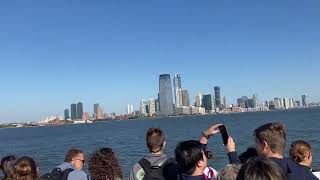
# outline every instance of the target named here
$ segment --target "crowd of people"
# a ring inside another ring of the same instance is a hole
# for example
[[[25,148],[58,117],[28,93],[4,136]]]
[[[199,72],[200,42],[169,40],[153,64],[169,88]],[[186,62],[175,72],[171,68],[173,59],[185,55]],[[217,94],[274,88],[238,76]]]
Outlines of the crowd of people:
[[[233,138],[229,135],[226,143],[227,155],[229,162],[224,168],[218,171],[212,167],[208,167],[208,160],[214,158],[214,154],[207,149],[208,140],[213,136],[220,132],[219,128],[223,124],[216,124],[211,126],[201,134],[200,140],[188,140],[178,143],[175,149],[175,157],[171,158],[164,153],[166,142],[164,132],[159,128],[151,128],[147,130],[146,137],[146,143],[149,153],[143,157],[134,165],[130,171],[129,180],[210,180],[318,180],[320,173],[311,169],[312,161],[312,149],[309,143],[302,140],[298,140],[292,143],[289,149],[289,157],[283,157],[286,141],[286,131],[284,125],[280,123],[272,122],[261,126],[254,130],[254,136],[256,147],[250,147],[244,152],[238,156]],[[4,180],[121,180],[125,178],[115,152],[110,148],[101,148],[90,155],[88,162],[88,175],[82,170],[86,162],[84,152],[79,149],[71,149],[67,152],[63,163],[55,167],[48,173],[41,175],[35,161],[30,157],[17,157],[12,155],[4,157],[1,161],[1,169],[4,175]]]

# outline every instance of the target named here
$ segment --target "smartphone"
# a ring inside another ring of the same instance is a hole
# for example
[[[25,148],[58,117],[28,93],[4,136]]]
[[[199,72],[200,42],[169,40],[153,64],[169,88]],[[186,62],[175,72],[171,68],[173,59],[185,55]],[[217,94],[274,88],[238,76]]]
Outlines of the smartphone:
[[[224,125],[220,125],[219,128],[219,130],[221,134],[223,142],[225,146],[227,145],[229,136],[225,126]]]

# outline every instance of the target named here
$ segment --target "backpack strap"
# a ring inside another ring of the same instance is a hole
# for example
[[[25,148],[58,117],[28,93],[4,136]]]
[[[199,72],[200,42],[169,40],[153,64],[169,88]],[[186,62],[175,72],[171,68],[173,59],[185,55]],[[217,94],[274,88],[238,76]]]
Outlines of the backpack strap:
[[[150,170],[152,167],[150,163],[147,159],[143,158],[140,160],[138,161],[140,162],[138,162],[145,172],[145,174],[147,174],[151,171]]]

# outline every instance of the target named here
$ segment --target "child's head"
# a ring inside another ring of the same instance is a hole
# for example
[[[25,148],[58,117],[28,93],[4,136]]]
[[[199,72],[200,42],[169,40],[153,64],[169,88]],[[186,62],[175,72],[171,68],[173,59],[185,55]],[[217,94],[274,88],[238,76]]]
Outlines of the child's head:
[[[290,147],[289,154],[290,158],[296,162],[300,164],[305,165],[310,167],[312,163],[312,152],[310,144],[307,143],[307,142],[300,140],[293,142]]]

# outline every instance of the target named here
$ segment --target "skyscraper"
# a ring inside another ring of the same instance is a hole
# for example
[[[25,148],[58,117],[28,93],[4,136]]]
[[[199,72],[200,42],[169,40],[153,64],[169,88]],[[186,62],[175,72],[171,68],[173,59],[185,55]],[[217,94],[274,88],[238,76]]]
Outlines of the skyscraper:
[[[126,113],[129,114],[133,114],[134,110],[133,109],[133,105],[129,104],[127,104],[127,106]]]
[[[252,96],[253,102],[254,100],[253,107],[254,108],[255,108],[259,107],[259,103],[258,96],[259,95],[255,94]]]
[[[202,95],[199,93],[196,97],[195,106],[197,107],[201,107],[202,105]]]
[[[202,100],[202,107],[205,108],[206,112],[211,112],[212,108],[212,99],[211,94],[209,94],[201,96],[203,97]]]
[[[228,108],[227,101],[227,97],[225,95],[223,98],[223,102],[224,108]]]
[[[94,104],[94,116],[96,117],[98,114],[99,104],[95,103],[97,104]]]
[[[308,105],[307,104],[306,95],[302,95],[302,107],[307,107]]]
[[[181,78],[180,74],[176,73],[178,74],[175,74],[173,81],[174,87],[175,105],[175,107],[178,108],[182,106],[182,100],[181,93],[179,93],[179,89],[181,89],[182,88],[181,83]]]
[[[161,74],[159,78],[159,92],[160,110],[160,116],[167,116],[172,115],[174,114],[173,107],[172,87],[171,83],[171,79],[169,74]]]
[[[182,106],[189,107],[190,107],[190,99],[189,94],[187,90],[182,90],[181,93],[182,97],[181,95],[182,99]]]
[[[149,99],[148,104],[148,109],[149,115],[148,113],[149,117],[150,117],[154,116],[156,112],[156,108],[155,101],[154,99]]]
[[[77,108],[76,112],[77,110],[77,119],[82,119],[83,113],[83,104],[80,102],[78,102],[77,105],[76,110]]]
[[[77,119],[77,107],[76,106],[78,105],[74,104],[71,104],[71,120],[73,120]]]
[[[220,87],[219,86],[215,86],[214,88],[215,100],[215,107],[217,108],[221,108],[221,102],[220,91]]]
[[[64,112],[64,120],[66,120],[70,118],[69,113],[69,109],[65,109]]]

